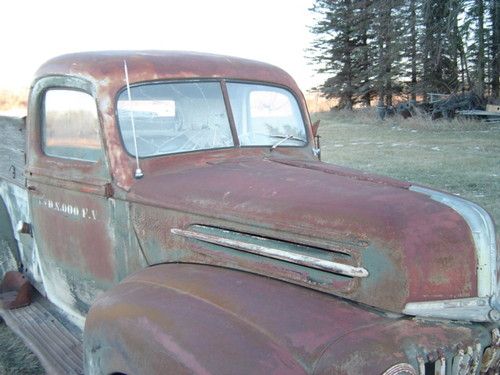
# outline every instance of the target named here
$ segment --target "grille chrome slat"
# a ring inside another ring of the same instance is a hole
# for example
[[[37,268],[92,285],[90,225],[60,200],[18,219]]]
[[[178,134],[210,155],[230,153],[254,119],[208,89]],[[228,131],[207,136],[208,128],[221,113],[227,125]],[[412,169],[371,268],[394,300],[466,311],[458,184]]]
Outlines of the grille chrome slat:
[[[423,357],[419,356],[418,355],[417,359],[419,371],[419,375],[426,375],[425,372],[425,362]]]
[[[446,375],[446,358],[443,352],[439,352],[439,358],[436,362],[435,365],[435,374],[438,375]]]
[[[454,357],[452,363],[452,369],[451,374],[454,375],[459,375],[460,373],[460,369],[462,368],[464,360],[464,357],[465,353],[463,349],[459,349],[458,354],[455,356]]]
[[[471,369],[470,373],[473,374],[477,374],[480,362],[481,354],[481,345],[480,343],[476,343],[476,346],[475,344],[474,349],[472,359]]]
[[[426,353],[420,352],[416,358],[417,366],[419,375],[459,375],[500,374],[500,328],[494,328],[491,332],[491,343],[484,348],[478,340],[472,345],[464,347],[459,343],[454,352],[444,349],[439,349]]]

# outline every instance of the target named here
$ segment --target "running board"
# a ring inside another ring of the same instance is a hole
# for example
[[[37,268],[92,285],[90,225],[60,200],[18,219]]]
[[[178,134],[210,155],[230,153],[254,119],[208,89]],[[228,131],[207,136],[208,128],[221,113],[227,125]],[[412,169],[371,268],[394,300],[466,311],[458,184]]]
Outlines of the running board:
[[[39,295],[35,295],[32,302],[29,306],[11,310],[5,309],[0,306],[0,315],[8,326],[20,337],[29,348],[39,359],[48,374],[83,374],[82,334],[76,329],[68,329],[58,318],[58,314],[49,302]]]

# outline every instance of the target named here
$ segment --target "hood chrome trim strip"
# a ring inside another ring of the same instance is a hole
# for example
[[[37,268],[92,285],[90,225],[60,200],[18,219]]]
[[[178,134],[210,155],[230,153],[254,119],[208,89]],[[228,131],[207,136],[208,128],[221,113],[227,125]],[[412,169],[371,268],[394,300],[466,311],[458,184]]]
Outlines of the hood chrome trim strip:
[[[489,298],[465,298],[461,299],[457,299],[434,301],[419,302],[407,303],[403,311],[404,314],[418,316],[418,317],[439,318],[453,320],[462,320],[479,322],[498,321],[500,318],[500,313],[492,306]]]
[[[305,255],[245,242],[193,231],[185,230],[176,228],[172,228],[171,233],[182,237],[194,239],[213,244],[231,248],[266,257],[280,260],[333,273],[351,277],[364,278],[369,276],[369,272],[365,268],[353,266]]]

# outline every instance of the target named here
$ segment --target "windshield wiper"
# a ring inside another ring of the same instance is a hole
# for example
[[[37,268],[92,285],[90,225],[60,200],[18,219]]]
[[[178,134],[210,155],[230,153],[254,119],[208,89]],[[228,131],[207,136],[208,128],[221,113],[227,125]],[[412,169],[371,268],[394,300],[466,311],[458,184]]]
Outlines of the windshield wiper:
[[[300,141],[305,144],[307,143],[307,141],[303,139],[290,134],[291,135],[268,135],[269,137],[274,138],[279,138],[281,139],[270,147],[271,151],[273,150],[288,140],[293,140]]]

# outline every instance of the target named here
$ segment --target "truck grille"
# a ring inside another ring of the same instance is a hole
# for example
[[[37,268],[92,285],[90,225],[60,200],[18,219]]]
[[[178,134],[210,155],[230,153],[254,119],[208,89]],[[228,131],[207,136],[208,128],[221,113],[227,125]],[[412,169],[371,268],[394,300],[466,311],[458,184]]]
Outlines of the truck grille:
[[[417,356],[418,370],[418,375],[470,375],[482,374],[497,375],[500,373],[500,337],[498,327],[492,331],[492,341],[491,345],[483,350],[481,344],[477,342],[474,346],[460,347],[452,354],[448,354],[443,351],[439,351],[422,356]]]

